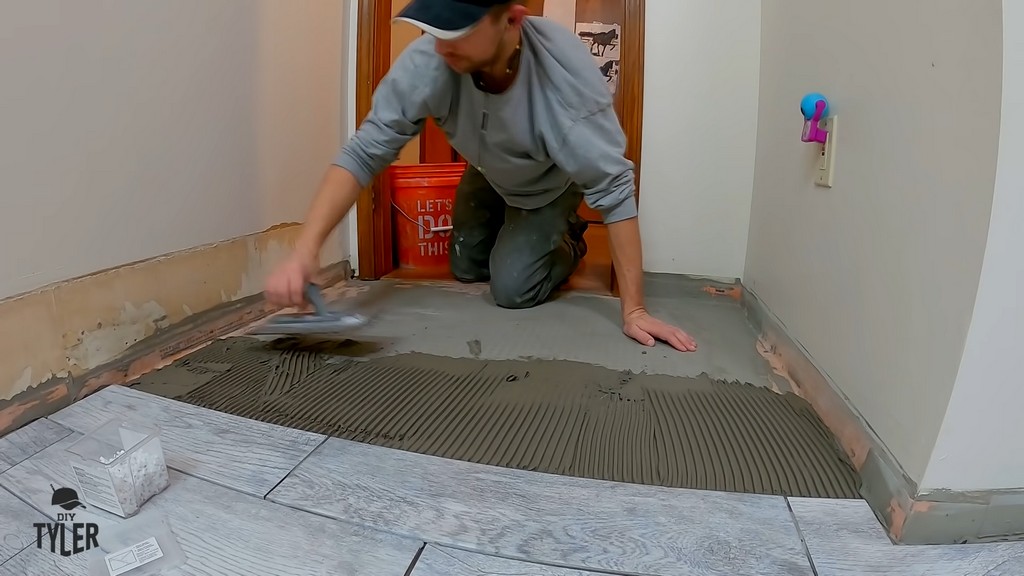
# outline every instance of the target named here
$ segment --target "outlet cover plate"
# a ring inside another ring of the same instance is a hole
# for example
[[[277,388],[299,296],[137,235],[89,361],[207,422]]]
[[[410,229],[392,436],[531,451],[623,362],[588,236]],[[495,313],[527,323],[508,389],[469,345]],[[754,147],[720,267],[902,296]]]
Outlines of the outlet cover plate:
[[[825,144],[820,145],[819,156],[816,168],[816,177],[815,184],[819,186],[831,188],[833,186],[834,178],[835,157],[836,153],[837,116],[833,116],[826,119],[823,123],[823,128],[829,133]]]

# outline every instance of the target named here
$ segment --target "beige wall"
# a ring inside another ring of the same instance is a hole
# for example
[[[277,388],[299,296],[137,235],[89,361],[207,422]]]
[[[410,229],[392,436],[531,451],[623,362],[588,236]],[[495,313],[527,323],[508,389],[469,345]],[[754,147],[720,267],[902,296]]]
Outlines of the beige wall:
[[[561,24],[571,30],[575,28],[577,4],[576,0],[545,0],[543,7],[543,16]]]
[[[282,222],[301,220],[324,170],[337,150],[343,130],[344,0],[232,0],[8,0],[0,4],[0,78],[4,78],[0,109],[0,183],[0,225],[6,241],[0,248],[0,299],[73,277],[186,248],[257,232]],[[347,256],[348,233],[331,240],[332,253]]]
[[[992,206],[1000,116],[1002,41],[1000,0],[928,0],[837,2],[806,0],[764,0],[757,147],[745,282],[768,306],[873,427],[913,480],[921,482],[951,395],[974,306]],[[802,124],[797,105],[809,90],[826,93],[839,119],[834,189],[813,186],[814,146],[799,142]]]

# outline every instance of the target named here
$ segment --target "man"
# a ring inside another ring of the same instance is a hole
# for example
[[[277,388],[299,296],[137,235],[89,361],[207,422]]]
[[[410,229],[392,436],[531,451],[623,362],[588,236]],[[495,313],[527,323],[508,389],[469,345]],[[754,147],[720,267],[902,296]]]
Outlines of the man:
[[[282,306],[304,305],[303,287],[316,271],[320,247],[374,177],[396,158],[403,146],[420,131],[426,118],[433,117],[469,165],[456,192],[450,250],[451,271],[463,282],[489,281],[495,304],[509,309],[540,305],[572,274],[587,250],[583,235],[587,225],[575,214],[583,201],[600,213],[608,227],[612,257],[618,279],[624,333],[647,347],[660,340],[683,352],[697,349],[694,340],[680,329],[652,317],[644,307],[642,279],[642,254],[632,164],[624,156],[625,140],[604,78],[583,43],[560,24],[528,16],[525,6],[507,0],[414,0],[397,18],[427,32],[404,51],[378,86],[369,115],[329,168],[310,209],[294,253],[267,279],[266,292],[269,301]]]

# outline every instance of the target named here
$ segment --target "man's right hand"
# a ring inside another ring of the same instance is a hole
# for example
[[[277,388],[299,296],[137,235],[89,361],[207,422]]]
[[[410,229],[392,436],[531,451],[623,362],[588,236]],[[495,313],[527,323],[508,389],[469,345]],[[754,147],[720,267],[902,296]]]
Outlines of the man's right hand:
[[[300,252],[296,251],[277,267],[267,279],[265,289],[265,297],[273,305],[283,307],[305,307],[306,303],[305,290],[306,284],[311,281],[320,268],[315,257],[310,257]]]
[[[355,203],[361,189],[355,177],[345,169],[332,165],[327,170],[307,214],[307,218],[296,241],[292,254],[274,270],[265,283],[265,296],[268,302],[281,307],[297,307],[308,310],[305,294],[306,286],[320,270],[319,255],[325,240]]]

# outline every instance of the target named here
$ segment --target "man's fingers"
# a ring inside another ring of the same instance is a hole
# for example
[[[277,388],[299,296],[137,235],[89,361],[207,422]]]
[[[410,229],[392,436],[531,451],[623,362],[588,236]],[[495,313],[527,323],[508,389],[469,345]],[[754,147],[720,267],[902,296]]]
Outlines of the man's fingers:
[[[679,328],[674,328],[671,341],[674,347],[682,351],[696,351],[696,344],[695,340]]]
[[[642,344],[649,346],[653,346],[657,340],[663,341],[679,351],[690,352],[697,350],[696,341],[685,332],[678,328],[657,320],[651,322],[632,324],[627,332],[632,337]]]
[[[281,306],[286,299],[284,291],[280,288],[280,283],[273,280],[268,285],[266,291],[266,296],[269,302],[276,306]]]
[[[290,306],[298,306],[303,302],[302,293],[302,287],[299,283],[294,275],[289,275],[288,280],[288,298]]]
[[[646,331],[657,339],[673,345],[678,336],[678,329],[659,321],[655,321],[650,325],[645,327]]]
[[[646,346],[654,346],[656,342],[656,338],[638,326],[634,324],[629,326],[626,332],[628,336],[629,336],[638,342]]]
[[[671,344],[677,349],[681,351],[696,351],[696,342],[688,335],[680,330],[676,330],[671,339]]]

